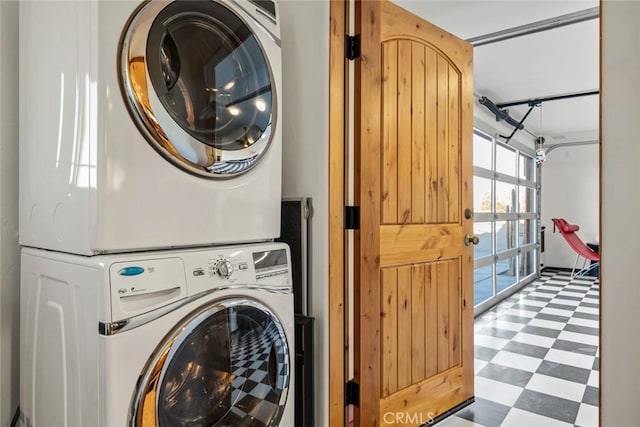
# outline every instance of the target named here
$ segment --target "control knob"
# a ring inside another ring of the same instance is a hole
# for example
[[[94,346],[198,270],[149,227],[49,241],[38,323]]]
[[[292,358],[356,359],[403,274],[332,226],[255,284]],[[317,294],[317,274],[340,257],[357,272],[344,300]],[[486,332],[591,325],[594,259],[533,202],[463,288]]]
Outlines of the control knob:
[[[223,278],[227,279],[232,275],[233,271],[233,266],[231,262],[223,259],[219,261],[216,265],[216,270],[219,276],[223,277]]]

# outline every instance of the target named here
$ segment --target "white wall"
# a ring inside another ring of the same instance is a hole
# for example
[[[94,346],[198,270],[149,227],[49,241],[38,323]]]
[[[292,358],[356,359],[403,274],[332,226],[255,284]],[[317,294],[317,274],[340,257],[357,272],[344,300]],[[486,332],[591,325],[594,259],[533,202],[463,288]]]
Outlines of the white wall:
[[[542,225],[546,226],[545,239],[545,266],[571,268],[575,261],[575,253],[568,245],[559,232],[553,233],[553,225],[551,218],[559,217],[564,218],[570,223],[579,225],[581,230],[576,233],[584,242],[597,242],[599,238],[599,149],[598,144],[560,148],[551,151],[542,165],[542,205],[541,209]]]
[[[640,63],[640,2],[626,1],[603,1],[601,5],[602,33],[602,182],[601,295],[601,423],[602,427],[615,426],[640,426],[640,406],[637,401],[640,394],[640,337],[638,316],[640,304],[640,287],[639,283],[640,263],[640,231],[638,217],[640,206],[640,82],[638,75]]]
[[[18,133],[18,4],[14,1],[0,1],[0,350],[0,426],[8,426],[18,405],[19,393],[19,252],[17,235],[18,231]]]
[[[315,317],[315,364],[315,387],[316,427],[328,426],[328,267],[328,116],[329,2],[325,0],[299,1],[282,1],[280,5],[281,19],[284,93],[283,98],[283,197],[312,197],[314,214],[311,220],[310,277],[310,314]]]

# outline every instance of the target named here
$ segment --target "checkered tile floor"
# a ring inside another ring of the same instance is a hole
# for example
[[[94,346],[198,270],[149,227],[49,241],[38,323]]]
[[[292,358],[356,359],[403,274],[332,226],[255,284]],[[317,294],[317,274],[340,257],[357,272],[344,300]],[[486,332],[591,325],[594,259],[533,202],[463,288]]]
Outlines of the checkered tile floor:
[[[544,271],[541,278],[476,319],[475,350],[475,403],[440,423],[439,427],[469,427],[473,426],[496,427],[556,427],[569,426],[598,427],[599,348],[599,284],[595,277],[584,277],[571,280],[568,272]]]
[[[288,385],[289,365],[287,350],[278,330],[273,322],[269,322],[265,329],[258,328],[238,331],[232,336],[231,355],[231,372],[235,378],[232,385],[232,398],[233,406],[225,421],[230,426],[242,426],[261,427],[272,425],[273,418],[279,418],[283,408],[280,401],[283,390]]]

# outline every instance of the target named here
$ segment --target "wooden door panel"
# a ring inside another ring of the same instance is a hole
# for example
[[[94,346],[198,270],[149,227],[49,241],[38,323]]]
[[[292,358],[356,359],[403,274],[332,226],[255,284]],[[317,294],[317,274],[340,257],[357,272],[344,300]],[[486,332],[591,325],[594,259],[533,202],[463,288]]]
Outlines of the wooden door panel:
[[[388,267],[381,270],[382,299],[381,303],[382,333],[381,345],[382,359],[382,396],[387,397],[414,384],[423,383],[426,379],[460,364],[460,354],[459,339],[461,330],[460,317],[461,309],[459,296],[460,292],[459,259],[426,263],[398,267]],[[427,371],[428,360],[430,367]]]
[[[429,305],[429,301],[426,298],[426,278],[425,271],[427,267],[425,264],[414,264],[411,268],[411,317],[410,321],[411,345],[410,349],[411,359],[412,384],[418,382],[426,378],[426,354],[432,350],[426,346],[426,338],[427,330],[425,311]],[[405,333],[410,332],[405,329]]]
[[[449,347],[450,351],[449,358],[451,367],[458,366],[462,361],[461,352],[462,322],[461,322],[465,301],[462,297],[462,277],[460,273],[461,258],[456,260],[457,261],[450,264],[449,279],[450,277],[449,288],[450,314],[450,326]],[[472,356],[474,352],[472,347],[466,349]],[[474,333],[474,331],[469,331],[469,333]]]
[[[398,203],[398,224],[411,223],[412,195],[411,187],[412,181],[412,151],[411,141],[412,113],[411,58],[411,41],[405,40],[398,40],[398,49],[397,66],[398,70],[397,101],[398,143],[397,147],[398,177],[397,195]]]
[[[447,154],[447,166],[446,171],[440,172],[444,177],[443,179],[447,182],[446,201],[448,209],[446,217],[439,218],[440,222],[458,223],[460,220],[460,194],[461,190],[460,173],[461,130],[460,121],[460,72],[449,64],[447,82],[448,80],[448,122],[446,126],[448,130],[448,141],[444,146],[448,147]]]
[[[438,106],[437,102],[438,86],[438,78],[429,78],[429,76],[437,76],[438,53],[433,49],[425,48],[425,101],[426,105],[425,116],[425,140],[430,141],[436,141],[438,133]],[[430,222],[436,219],[438,214],[438,181],[437,177],[438,153],[438,148],[437,144],[426,144],[425,150],[426,160],[425,170],[426,194],[426,216],[425,221]]]
[[[397,298],[398,326],[399,330],[397,334],[398,338],[397,346],[398,348],[398,360],[397,379],[398,389],[403,389],[412,383],[411,336],[410,329],[405,328],[411,324],[411,310],[412,302],[411,297],[412,293],[411,268],[406,266],[397,268]]]
[[[387,426],[391,425],[416,426],[429,423],[438,415],[443,413],[455,406],[465,399],[464,388],[466,380],[464,370],[460,368],[455,368],[437,375],[421,383],[415,384],[381,400],[377,416],[379,423],[365,425],[378,425]],[[398,413],[405,417],[402,422],[396,417]]]
[[[433,356],[433,349],[438,349],[438,313],[437,309],[438,293],[438,287],[437,272],[432,264],[425,264],[425,304],[424,308],[425,312],[425,347],[430,350],[424,353],[425,363],[425,378],[430,378],[438,373],[438,358]]]
[[[395,41],[383,44],[383,84],[383,98],[384,102],[383,109],[382,132],[383,149],[382,153],[382,188],[381,193],[382,199],[381,208],[383,224],[398,224],[398,147],[397,143],[398,131],[397,96],[390,96],[398,93],[398,45]]]
[[[425,201],[425,194],[426,176],[425,165],[426,161],[425,150],[426,143],[425,126],[425,65],[424,59],[425,53],[425,46],[421,43],[413,41],[411,43],[412,54],[411,59],[411,91],[412,95],[410,108],[411,112],[411,149],[412,153],[411,178],[411,196],[412,200],[411,213],[411,223],[424,223],[426,218],[425,213],[426,208]]]
[[[459,71],[431,46],[420,41],[401,39],[386,40],[382,46],[383,88],[383,118],[382,183],[381,200],[382,224],[454,223],[459,221],[460,179],[459,165],[460,153],[460,112],[459,97],[461,80]]]
[[[402,425],[419,425],[469,399],[473,393],[473,249],[464,245],[464,236],[472,232],[472,221],[463,218],[460,212],[472,207],[471,179],[472,103],[472,47],[385,0],[358,2],[356,10],[361,28],[362,56],[356,77],[357,92],[355,116],[360,120],[356,127],[357,177],[361,214],[358,266],[356,339],[358,355],[356,381],[360,383],[360,409],[355,411],[359,426]],[[410,419],[390,419],[388,413],[405,413]]]
[[[438,55],[437,62],[437,101],[437,137],[436,141],[437,151],[437,165],[436,182],[437,204],[437,214],[436,221],[446,222],[448,220],[449,196],[450,189],[447,170],[449,166],[448,161],[449,143],[450,139],[448,123],[448,117],[449,113],[448,108],[442,106],[443,102],[446,106],[449,100],[448,91],[449,68],[446,59]]]
[[[380,262],[381,266],[395,265],[416,262],[420,262],[431,259],[440,259],[456,257],[466,249],[464,245],[464,231],[460,226],[447,224],[418,224],[414,225],[392,225],[380,227]]]
[[[436,287],[441,286],[445,289],[438,289],[437,298],[437,323],[438,339],[436,352],[437,356],[437,364],[438,372],[442,372],[446,370],[451,366],[449,361],[450,351],[450,325],[449,321],[450,317],[449,308],[450,307],[448,285],[442,286],[440,283],[447,284],[449,279],[449,265],[442,263],[436,264]]]
[[[398,391],[398,354],[399,350],[398,341],[398,299],[397,276],[397,268],[381,269],[381,284],[382,290],[381,294],[382,298],[381,304],[382,316],[381,334],[382,340],[381,348],[382,358],[382,371],[388,373],[382,376],[381,382],[382,388],[381,395],[385,397]]]

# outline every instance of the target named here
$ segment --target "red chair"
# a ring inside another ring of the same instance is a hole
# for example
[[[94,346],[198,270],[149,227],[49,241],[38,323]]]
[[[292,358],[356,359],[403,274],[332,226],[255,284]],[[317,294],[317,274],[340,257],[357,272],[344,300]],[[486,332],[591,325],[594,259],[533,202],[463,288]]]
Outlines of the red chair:
[[[554,229],[559,230],[561,234],[570,246],[577,254],[573,269],[572,268],[571,278],[584,275],[598,267],[600,259],[599,254],[587,246],[578,236],[576,232],[580,229],[578,225],[572,225],[562,218],[552,218],[554,225]],[[577,263],[580,257],[584,258],[582,268],[576,272]],[[586,265],[587,261],[591,262],[589,266]]]

